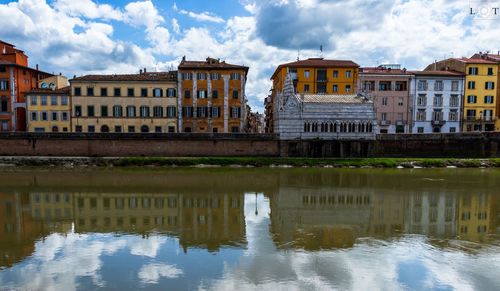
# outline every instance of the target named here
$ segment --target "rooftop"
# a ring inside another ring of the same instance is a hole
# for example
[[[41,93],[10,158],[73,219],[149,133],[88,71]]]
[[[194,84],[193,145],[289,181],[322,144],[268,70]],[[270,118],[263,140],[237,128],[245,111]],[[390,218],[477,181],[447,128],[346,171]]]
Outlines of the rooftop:
[[[70,86],[69,86],[54,90],[50,89],[34,89],[27,92],[27,94],[45,94],[49,95],[68,94],[70,93]]]
[[[104,82],[116,82],[139,81],[151,81],[155,82],[160,81],[177,81],[177,71],[171,71],[169,72],[149,72],[137,74],[124,74],[102,75],[86,75],[81,77],[77,77],[70,80],[70,82],[79,81]]]
[[[220,61],[220,59],[208,58],[204,61],[187,61],[184,57],[178,67],[180,69],[235,69],[239,69],[244,70],[248,73],[249,67],[245,66],[231,64],[227,63],[224,61]]]
[[[350,68],[358,68],[359,65],[350,60],[327,60],[323,58],[311,58],[304,60],[299,60],[294,62],[282,64],[278,66],[271,79],[273,79],[276,74],[283,68],[289,67],[294,68],[302,68],[306,67],[315,68],[337,68],[341,67]]]
[[[14,66],[23,68],[28,70],[37,71],[43,74],[46,74],[52,76],[53,74],[39,70],[38,70],[34,68],[29,67],[14,63],[15,62],[12,62],[4,60],[0,60],[0,65],[10,66]]]
[[[491,61],[478,58],[455,58],[453,59],[464,63],[473,64],[496,64],[496,63]]]
[[[301,94],[299,95],[303,102],[314,103],[351,103],[349,104],[356,103],[368,103],[369,101],[363,97],[359,95],[353,94],[340,95],[324,94]]]
[[[460,72],[447,70],[432,70],[428,71],[408,71],[412,74],[419,76],[454,76],[459,77],[464,76],[464,74]]]
[[[385,75],[411,75],[411,73],[405,69],[395,69],[380,67],[365,67],[360,69],[359,73],[362,74]]]

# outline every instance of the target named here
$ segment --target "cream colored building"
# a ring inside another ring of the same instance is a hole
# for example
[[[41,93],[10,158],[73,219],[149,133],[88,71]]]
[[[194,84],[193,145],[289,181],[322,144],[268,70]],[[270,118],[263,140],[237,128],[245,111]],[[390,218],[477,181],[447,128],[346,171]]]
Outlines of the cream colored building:
[[[177,92],[177,72],[141,72],[140,74],[120,75],[88,75],[70,80],[72,96],[72,132],[84,132],[149,133],[154,132],[159,133],[176,132],[177,126],[177,108],[176,104]]]
[[[64,76],[60,75],[56,75],[56,76],[49,77],[41,80],[38,83],[38,88],[45,89],[60,89],[69,86],[68,78]]]

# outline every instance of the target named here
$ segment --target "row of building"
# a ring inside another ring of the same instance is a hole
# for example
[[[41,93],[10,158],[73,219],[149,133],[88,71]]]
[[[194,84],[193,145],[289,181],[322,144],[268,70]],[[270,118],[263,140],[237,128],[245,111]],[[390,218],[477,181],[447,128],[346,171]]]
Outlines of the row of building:
[[[400,133],[452,133],[478,131],[500,131],[500,90],[498,86],[500,75],[500,51],[498,54],[478,53],[469,58],[451,58],[430,64],[423,71],[409,71],[397,64],[383,65],[376,67],[362,67],[351,61],[313,58],[280,65],[272,76],[273,86],[271,93],[265,100],[266,116],[266,132],[278,133],[285,138],[367,138],[375,134]]]
[[[236,243],[246,244],[246,235],[245,199],[254,198],[239,192],[203,194],[198,193],[142,194],[81,192],[77,193],[39,192],[19,193],[1,193],[0,198],[0,234],[0,267],[8,267],[33,253],[35,241],[51,233],[67,233],[71,231],[78,233],[128,233],[146,235],[156,232],[168,233],[179,238],[179,244],[187,252],[189,248],[205,248],[213,252]],[[402,196],[400,192],[378,193],[369,190],[361,193],[346,187],[334,192],[329,189],[299,189],[294,187],[281,189],[276,193],[269,195],[272,237],[277,247],[293,247],[311,250],[352,247],[357,238],[371,236],[387,238],[405,233],[423,234],[439,238],[456,238],[481,243],[498,231],[498,197],[492,194],[473,194],[455,195],[448,193],[410,193]]]
[[[271,78],[273,85],[271,93],[265,100],[265,116],[250,112],[245,95],[245,88],[249,67],[231,64],[210,57],[203,61],[189,61],[183,58],[176,71],[162,72],[148,72],[145,68],[137,74],[87,75],[68,80],[64,77],[50,74],[28,66],[28,57],[13,45],[0,41],[0,131],[112,133],[175,133],[179,132],[210,133],[265,132],[278,134],[282,139],[374,139],[376,134],[397,133],[452,133],[478,131],[500,131],[500,92],[499,83],[500,54],[478,53],[469,58],[451,58],[431,64],[421,71],[406,70],[399,65],[383,65],[376,67],[361,67],[351,60],[331,60],[315,58],[279,65]]]

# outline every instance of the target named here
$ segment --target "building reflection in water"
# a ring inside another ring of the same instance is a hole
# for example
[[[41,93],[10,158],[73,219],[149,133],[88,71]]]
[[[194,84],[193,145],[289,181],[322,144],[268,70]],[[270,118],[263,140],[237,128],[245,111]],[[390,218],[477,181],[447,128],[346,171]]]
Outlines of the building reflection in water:
[[[246,243],[244,205],[244,193],[205,194],[193,193],[171,194],[105,193],[66,193],[32,192],[0,194],[0,223],[2,234],[0,238],[0,268],[9,267],[33,253],[35,242],[54,232],[61,233],[117,233],[138,234],[146,238],[152,233],[162,233],[176,237],[185,253],[190,248],[201,248],[217,252],[221,247],[234,246],[244,247]],[[283,186],[268,194],[271,212],[271,231],[276,248],[298,248],[314,250],[352,247],[359,238],[370,237],[389,239],[404,233],[423,234],[431,238],[454,238],[481,243],[492,233],[498,233],[498,196],[489,193],[453,194],[442,191],[425,191],[402,194],[398,191],[342,187],[335,188],[327,187],[306,188]]]

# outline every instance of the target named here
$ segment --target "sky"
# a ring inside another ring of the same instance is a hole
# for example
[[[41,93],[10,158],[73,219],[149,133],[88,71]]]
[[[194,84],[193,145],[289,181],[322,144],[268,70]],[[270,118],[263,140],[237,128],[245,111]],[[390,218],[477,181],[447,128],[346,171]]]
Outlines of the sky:
[[[176,68],[183,56],[190,60],[203,60],[210,56],[227,62],[250,67],[246,93],[249,104],[253,110],[262,112],[263,101],[271,88],[270,77],[278,65],[296,60],[322,56],[329,59],[350,59],[362,66],[375,66],[380,64],[395,63],[409,69],[422,69],[433,61],[449,57],[469,56],[479,51],[499,52],[500,48],[500,17],[491,13],[471,15],[470,11],[493,11],[500,1],[438,0],[179,0],[22,0],[16,1],[0,0],[0,39],[14,44],[29,55],[31,67],[38,63],[43,71],[61,73],[69,77],[99,73],[138,73],[140,68],[146,68],[150,71],[162,71]]]

